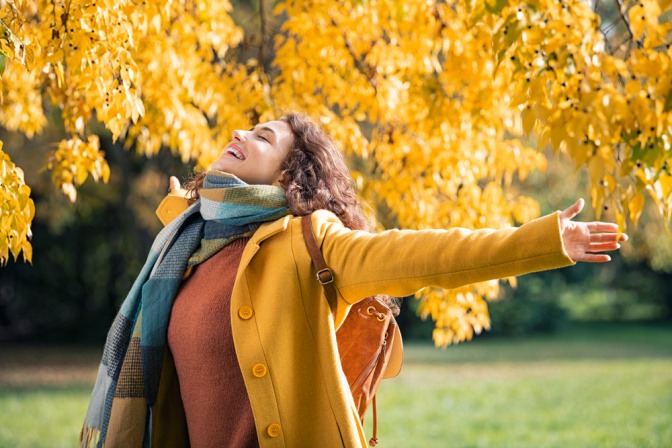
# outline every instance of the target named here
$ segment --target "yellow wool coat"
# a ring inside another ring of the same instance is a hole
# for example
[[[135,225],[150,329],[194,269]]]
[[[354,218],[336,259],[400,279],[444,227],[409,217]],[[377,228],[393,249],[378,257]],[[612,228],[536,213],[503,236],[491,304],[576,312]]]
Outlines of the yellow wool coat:
[[[375,294],[407,296],[426,286],[453,288],[471,283],[570,265],[574,263],[565,252],[559,230],[559,214],[555,213],[516,228],[471,231],[464,229],[410,231],[392,230],[376,234],[349,230],[331,212],[319,211],[312,215],[313,229],[328,265],[334,273],[338,299],[337,313],[333,317],[321,285],[317,280],[303,237],[300,218],[290,216],[260,226],[244,249],[232,293],[230,318],[236,352],[249,396],[261,447],[366,447],[366,439],[346,380],[341,370],[334,330],[343,322],[352,303]],[[181,211],[178,200],[169,196],[157,213],[167,215]],[[159,404],[169,409],[174,392],[169,393],[165,393]],[[169,442],[157,434],[156,446],[165,446]],[[176,384],[173,378],[165,383]]]

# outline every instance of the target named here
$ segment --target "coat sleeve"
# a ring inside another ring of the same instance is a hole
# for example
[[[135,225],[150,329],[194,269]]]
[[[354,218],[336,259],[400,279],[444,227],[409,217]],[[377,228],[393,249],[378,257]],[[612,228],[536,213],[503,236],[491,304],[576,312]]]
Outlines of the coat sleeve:
[[[162,201],[159,205],[155,213],[165,227],[167,225],[188,208],[189,203],[185,196],[186,191],[181,189],[169,193]]]
[[[348,303],[353,303],[365,297],[377,294],[404,296],[412,294],[425,286],[436,286],[448,289],[478,282],[567,266],[574,263],[565,251],[560,233],[558,212],[537,219],[517,228],[468,230],[463,228],[455,228],[447,230],[391,230],[376,234],[363,231],[353,231],[346,228],[330,212],[320,211],[313,214],[313,228],[322,242],[322,251],[329,266],[334,273],[336,289]]]

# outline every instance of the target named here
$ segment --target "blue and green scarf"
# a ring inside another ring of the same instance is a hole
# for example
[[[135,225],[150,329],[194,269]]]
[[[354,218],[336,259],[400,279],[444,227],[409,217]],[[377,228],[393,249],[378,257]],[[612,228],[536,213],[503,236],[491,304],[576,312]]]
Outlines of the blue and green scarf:
[[[106,443],[111,416],[126,405],[123,399],[131,398],[135,406],[143,407],[144,421],[132,423],[141,426],[140,433],[145,446],[150,446],[152,413],[158,394],[170,312],[179,286],[186,270],[205,260],[235,239],[251,234],[263,223],[275,220],[289,214],[284,193],[281,188],[268,185],[249,185],[231,175],[210,170],[205,176],[199,199],[158,234],[151,248],[147,260],[124,302],[109,331],[80,439],[81,447],[104,447]]]

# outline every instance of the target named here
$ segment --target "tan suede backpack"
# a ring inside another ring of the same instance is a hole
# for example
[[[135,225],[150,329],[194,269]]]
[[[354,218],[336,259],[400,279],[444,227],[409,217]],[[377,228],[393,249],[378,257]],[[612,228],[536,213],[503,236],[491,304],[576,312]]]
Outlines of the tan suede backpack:
[[[377,421],[375,395],[382,379],[391,378],[397,375],[401,368],[403,353],[401,335],[392,311],[380,298],[373,296],[364,299],[352,305],[347,317],[336,333],[341,366],[347,379],[362,423],[368,406],[373,403],[373,433],[369,443],[371,447],[379,443],[377,436]],[[333,274],[327,265],[312,231],[311,216],[302,216],[302,228],[307,248],[317,272],[317,280],[323,285],[328,302],[334,314],[336,310],[337,296]]]

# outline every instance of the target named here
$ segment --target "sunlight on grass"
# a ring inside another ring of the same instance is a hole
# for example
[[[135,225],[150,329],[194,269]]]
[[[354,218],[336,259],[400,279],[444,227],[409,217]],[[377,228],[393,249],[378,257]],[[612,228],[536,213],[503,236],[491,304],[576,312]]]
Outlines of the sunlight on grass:
[[[0,388],[0,434],[0,447],[27,448],[49,447],[54,448],[77,446],[79,434],[91,391],[90,387],[77,386],[64,388],[56,387],[8,389]]]
[[[531,362],[462,365],[406,364],[401,377],[384,383],[379,393],[379,432],[382,446],[406,448],[436,446],[475,447],[664,447],[672,440],[672,360]]]
[[[378,396],[379,435],[381,448],[451,447],[460,448],[561,448],[574,447],[627,448],[660,448],[672,446],[672,330],[670,326],[631,326],[608,325],[579,327],[556,336],[512,339],[486,338],[441,351],[428,345],[406,344],[403,372],[397,379],[384,381]],[[78,348],[0,347],[0,448],[54,448],[75,446],[93,384],[100,352]],[[370,412],[365,427],[370,435]]]

